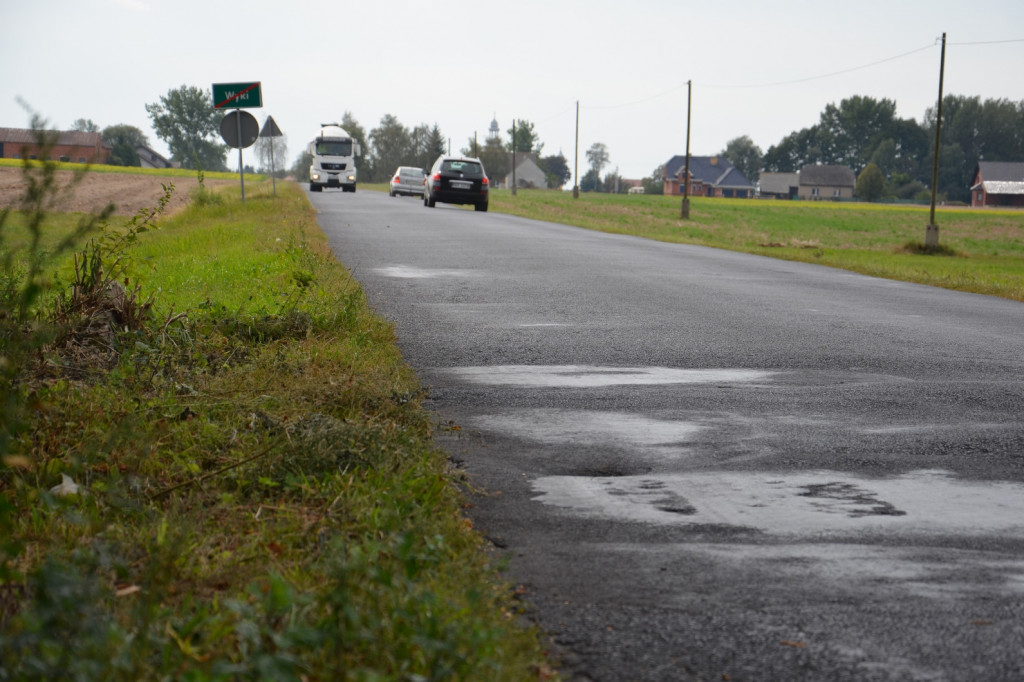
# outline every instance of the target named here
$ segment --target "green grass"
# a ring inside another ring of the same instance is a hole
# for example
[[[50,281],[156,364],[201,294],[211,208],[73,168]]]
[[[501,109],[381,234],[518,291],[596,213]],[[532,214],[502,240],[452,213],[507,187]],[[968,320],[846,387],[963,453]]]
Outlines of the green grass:
[[[145,329],[122,330],[94,345],[83,335],[54,332],[62,342],[45,346],[6,389],[7,413],[18,403],[25,426],[0,456],[0,673],[15,680],[29,675],[89,679],[525,680],[551,677],[538,633],[521,622],[522,608],[488,556],[486,544],[462,513],[462,478],[432,441],[435,427],[421,404],[423,392],[398,352],[392,327],[370,312],[359,286],[332,255],[306,198],[294,183],[278,183],[278,197],[271,197],[269,183],[252,183],[243,206],[236,188],[224,188],[225,201],[187,208],[142,235],[133,248],[129,288],[138,283],[140,298],[154,296],[153,313]],[[87,492],[66,498],[48,492],[66,473]],[[47,230],[68,229],[63,217],[54,217]]]

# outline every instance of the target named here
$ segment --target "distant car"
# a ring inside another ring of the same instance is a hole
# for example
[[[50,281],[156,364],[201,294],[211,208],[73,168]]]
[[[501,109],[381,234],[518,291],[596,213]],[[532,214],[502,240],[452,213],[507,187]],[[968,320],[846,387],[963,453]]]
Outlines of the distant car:
[[[423,169],[415,167],[400,166],[395,172],[390,182],[389,196],[393,197],[401,195],[416,196],[423,196],[424,192],[424,181],[425,175]]]
[[[436,202],[455,204],[473,204],[476,211],[487,211],[489,198],[489,181],[482,163],[478,158],[442,155],[434,163],[426,180],[423,198],[425,206],[434,207]]]

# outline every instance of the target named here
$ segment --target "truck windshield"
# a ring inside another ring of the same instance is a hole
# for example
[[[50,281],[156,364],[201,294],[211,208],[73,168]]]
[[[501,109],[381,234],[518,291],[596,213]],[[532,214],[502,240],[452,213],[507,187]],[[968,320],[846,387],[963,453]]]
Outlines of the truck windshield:
[[[316,152],[318,155],[335,156],[350,156],[352,153],[352,144],[351,140],[340,141],[338,140],[331,141],[325,140],[318,140],[316,146]]]

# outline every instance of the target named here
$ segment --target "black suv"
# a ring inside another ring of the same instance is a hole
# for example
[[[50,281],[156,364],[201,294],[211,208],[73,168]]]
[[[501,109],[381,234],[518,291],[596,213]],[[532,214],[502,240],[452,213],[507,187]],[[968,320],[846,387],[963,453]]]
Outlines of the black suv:
[[[455,204],[473,204],[476,211],[487,211],[489,183],[483,165],[479,159],[466,157],[441,155],[434,163],[426,180],[424,195],[424,206],[434,207],[436,202]]]

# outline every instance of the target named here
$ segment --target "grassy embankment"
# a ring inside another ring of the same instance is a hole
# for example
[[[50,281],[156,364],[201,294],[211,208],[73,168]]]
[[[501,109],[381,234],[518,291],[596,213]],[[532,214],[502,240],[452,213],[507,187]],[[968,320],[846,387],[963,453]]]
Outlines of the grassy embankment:
[[[496,190],[491,193],[489,210],[587,228],[669,242],[695,244],[829,266],[879,277],[918,283],[1024,301],[1024,210],[937,208],[936,221],[940,228],[941,253],[929,255],[921,253],[930,207],[856,203],[806,202],[692,198],[690,220],[680,220],[681,197],[584,193],[574,201],[570,192],[522,190],[514,196],[507,190]],[[387,191],[387,185],[367,185],[363,188]]]
[[[27,327],[6,325],[0,328],[4,426],[0,430],[0,677],[7,679],[514,680],[549,677],[537,632],[523,625],[515,596],[489,561],[483,542],[462,514],[458,475],[431,441],[434,426],[420,404],[421,390],[396,349],[392,328],[368,310],[360,287],[332,257],[299,186],[253,183],[244,205],[231,187],[139,234],[129,250],[106,250],[105,272],[126,261],[126,302],[99,295],[100,311],[70,305],[68,282],[87,280],[63,257],[57,286],[34,303],[41,317]],[[81,216],[48,216],[40,258],[50,258],[61,234],[73,229]],[[3,250],[30,243],[24,218],[12,213],[0,228]],[[50,490],[64,474],[80,488],[67,497]],[[133,321],[97,329],[109,315],[126,311]],[[107,236],[133,230],[113,219]],[[81,271],[90,250],[78,243]]]

